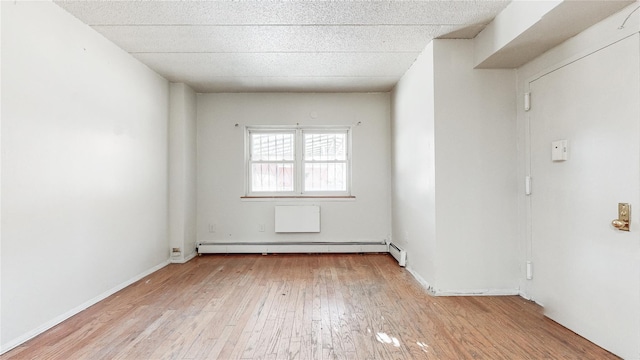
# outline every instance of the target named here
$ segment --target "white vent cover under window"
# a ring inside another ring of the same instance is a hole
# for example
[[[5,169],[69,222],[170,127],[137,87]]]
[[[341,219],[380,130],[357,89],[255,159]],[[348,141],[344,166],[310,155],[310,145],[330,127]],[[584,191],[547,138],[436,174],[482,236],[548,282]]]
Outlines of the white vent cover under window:
[[[275,206],[275,233],[320,233],[320,207],[315,205],[309,206]]]

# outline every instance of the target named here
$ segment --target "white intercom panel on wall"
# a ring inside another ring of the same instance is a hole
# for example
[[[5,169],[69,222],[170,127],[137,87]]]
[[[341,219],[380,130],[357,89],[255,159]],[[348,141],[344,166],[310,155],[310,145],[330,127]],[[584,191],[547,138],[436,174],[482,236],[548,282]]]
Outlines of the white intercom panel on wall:
[[[567,140],[559,140],[557,141],[553,141],[552,144],[551,155],[552,161],[565,161],[567,160],[568,148],[567,146],[568,142]]]

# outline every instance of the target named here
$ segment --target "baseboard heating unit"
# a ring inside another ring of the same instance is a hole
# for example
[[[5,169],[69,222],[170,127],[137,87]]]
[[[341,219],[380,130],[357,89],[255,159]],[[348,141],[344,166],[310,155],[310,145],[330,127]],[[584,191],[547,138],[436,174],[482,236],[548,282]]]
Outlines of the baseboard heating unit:
[[[398,262],[401,267],[405,267],[406,265],[406,251],[402,249],[393,243],[389,243],[389,252]]]
[[[385,253],[388,251],[387,244],[383,242],[288,242],[286,243],[280,242],[202,242],[198,243],[197,250],[199,254],[215,253],[230,254],[234,254],[251,253],[255,254],[278,253],[378,253]]]

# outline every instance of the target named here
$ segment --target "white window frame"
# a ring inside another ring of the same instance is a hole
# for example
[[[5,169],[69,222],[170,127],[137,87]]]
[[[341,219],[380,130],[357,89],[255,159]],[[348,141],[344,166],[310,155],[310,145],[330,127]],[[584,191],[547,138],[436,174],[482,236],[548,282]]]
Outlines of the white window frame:
[[[245,174],[244,178],[245,184],[245,197],[289,197],[293,198],[300,197],[351,197],[352,142],[351,135],[351,126],[245,126]],[[295,133],[294,140],[295,144],[294,169],[294,191],[274,191],[270,192],[262,191],[253,191],[252,186],[252,181],[251,136],[252,133]],[[346,191],[306,191],[304,181],[304,170],[306,162],[304,158],[304,133],[342,133],[346,134],[346,165]]]

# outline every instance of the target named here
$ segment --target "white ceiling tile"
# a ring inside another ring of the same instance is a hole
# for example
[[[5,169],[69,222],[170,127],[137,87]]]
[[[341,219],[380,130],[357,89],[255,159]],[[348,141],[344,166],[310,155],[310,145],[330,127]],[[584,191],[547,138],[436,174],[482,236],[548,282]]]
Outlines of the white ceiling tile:
[[[262,92],[266,91],[277,92],[384,92],[391,91],[397,82],[397,77],[221,77],[213,79],[197,79],[189,84],[198,92],[206,93],[211,92]]]
[[[62,7],[90,25],[164,25],[181,24],[252,25],[277,24],[282,25],[323,24],[465,24],[489,21],[511,1],[502,0],[460,0],[456,1],[55,1]]]
[[[96,30],[128,52],[297,52],[351,52],[355,51],[370,52],[420,52],[433,37],[440,35],[443,31],[442,26],[437,25],[419,26],[402,26],[393,25],[389,26],[93,26]]]
[[[225,77],[231,76],[246,77],[262,76],[269,77],[279,76],[304,77],[393,77],[400,78],[419,54],[395,53],[253,53],[240,55],[233,53],[197,53],[193,54],[177,53],[140,53],[133,55],[151,68],[165,75],[169,80],[176,81],[182,78],[192,78],[200,74],[204,78],[220,76]]]
[[[169,80],[175,82],[184,82],[202,91],[389,91],[411,65],[417,56],[435,36],[473,37],[510,2],[505,0],[409,1],[139,1],[90,1],[55,1],[62,7]]]

